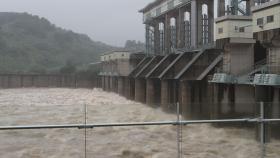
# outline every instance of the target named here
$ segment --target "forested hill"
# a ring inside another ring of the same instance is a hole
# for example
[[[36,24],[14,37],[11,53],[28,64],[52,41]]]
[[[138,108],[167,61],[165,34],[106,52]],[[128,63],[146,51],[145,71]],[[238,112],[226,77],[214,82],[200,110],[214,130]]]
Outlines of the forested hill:
[[[61,70],[59,69],[67,64],[65,63],[72,63],[80,67],[85,66],[91,62],[95,62],[99,60],[99,54],[116,49],[113,47],[100,42],[94,42],[86,35],[74,33],[74,32],[57,27],[49,22],[47,19],[25,13],[0,13],[0,73],[36,72],[55,72]]]

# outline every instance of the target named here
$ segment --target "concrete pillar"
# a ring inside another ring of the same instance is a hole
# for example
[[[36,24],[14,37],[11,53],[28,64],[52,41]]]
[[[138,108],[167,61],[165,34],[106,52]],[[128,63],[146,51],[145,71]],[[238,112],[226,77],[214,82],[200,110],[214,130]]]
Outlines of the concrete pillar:
[[[154,92],[155,90],[154,103],[158,106],[160,106],[161,100],[161,81],[158,79],[154,79]]]
[[[103,77],[102,76],[98,76],[98,81],[97,88],[102,88],[102,79]],[[60,83],[58,79],[58,88],[60,85]]]
[[[181,91],[181,98],[182,102],[181,100],[182,113],[183,117],[187,119],[192,119],[192,109],[191,105],[192,107],[191,100],[191,84],[190,84],[187,82],[182,82]]]
[[[106,91],[107,85],[107,80],[106,76],[103,76],[103,83],[104,81],[103,85],[103,87],[104,85],[103,90]],[[64,83],[64,79],[63,77],[62,86]]]
[[[215,9],[214,5],[214,1],[208,1],[208,14],[209,28],[208,28],[209,30],[208,35],[209,39],[209,43],[215,42],[214,41],[214,30],[215,32],[214,23],[214,9]]]
[[[214,84],[212,85],[213,87],[213,94],[214,98],[213,99],[213,104],[211,104],[211,113],[210,115],[211,119],[219,119],[221,116],[222,111],[221,102],[223,98],[223,92],[224,90],[223,85],[218,84]]]
[[[117,93],[118,91],[118,82],[117,77],[114,77],[114,92]]]
[[[114,78],[114,82],[113,80],[114,84],[114,90],[113,90],[116,94],[118,91],[118,81],[116,75]]]
[[[236,103],[236,98],[234,97],[236,97],[235,93],[236,89],[235,85],[228,85],[228,102],[230,110],[229,111],[230,116],[235,117],[237,114],[238,116],[238,112],[237,105],[239,103]],[[237,89],[239,89],[238,87]],[[245,91],[244,89],[243,91]]]
[[[160,103],[160,96],[161,98],[160,93],[161,93],[160,88],[161,90],[160,84],[160,80],[156,79],[147,79],[146,88],[146,103],[149,105],[154,106],[158,106]]]
[[[184,48],[184,43],[185,45],[184,38],[184,34],[185,36],[184,29],[185,31],[184,26],[184,17],[185,9],[183,8],[179,8],[179,12],[178,23],[178,30],[177,43],[177,47],[180,48]]]
[[[178,31],[179,29],[179,24],[178,15],[176,14],[175,16],[174,14],[172,18],[176,19],[175,20],[175,26],[170,26],[171,30],[170,28],[171,43],[171,46],[170,53],[174,53],[174,49],[176,49],[178,45],[178,37],[180,36]]]
[[[147,54],[151,54],[151,46],[150,43],[151,45],[150,36],[150,25],[146,24],[146,52]]]
[[[110,77],[108,75],[106,78],[106,91],[110,91]]]
[[[176,104],[179,100],[178,99],[178,90],[179,92],[177,85],[176,80],[161,80],[161,106],[164,111],[172,112],[176,112]]]
[[[275,87],[276,88],[272,88],[274,89],[273,104],[272,109],[273,107],[272,111],[273,111],[272,117],[277,118],[279,118],[280,116],[280,108],[279,104],[280,98],[280,89]],[[280,126],[279,124],[278,126]]]
[[[255,6],[255,0],[249,0],[247,1],[246,2],[246,11],[247,15],[252,15],[251,8],[251,7]]]
[[[215,93],[214,95],[215,90],[213,89],[215,89],[214,84],[208,83],[207,84],[207,93],[206,91],[207,95],[206,93],[207,97],[207,100],[202,102],[204,103],[202,104],[206,104],[208,112],[208,119],[212,119],[211,118],[212,105],[215,104]]]
[[[118,79],[118,94],[122,96],[124,95],[124,84],[123,77],[119,76]]]
[[[197,4],[197,26],[196,24],[197,28],[197,46],[202,46],[203,44],[203,21],[202,8],[202,4],[204,4],[200,1],[198,1]]]
[[[170,25],[170,17],[167,13],[165,16],[165,21],[164,28],[165,26],[164,32],[165,44],[165,48],[164,55],[169,54],[170,52],[171,43],[170,28],[171,28]]]
[[[114,90],[114,81],[113,83],[114,77],[112,76],[110,76],[109,79],[110,84],[109,89],[110,92],[113,92]]]
[[[187,22],[186,20],[184,23],[184,47],[185,47],[189,48],[191,45],[191,22],[189,18]],[[188,10],[189,14],[191,13],[190,10]],[[191,16],[190,14],[189,16]]]
[[[197,15],[198,14],[197,7],[197,0],[192,0],[191,3],[191,43],[192,41],[191,45],[192,47],[196,47],[197,45],[197,38],[198,40],[197,35],[198,20]]]
[[[130,98],[131,100],[135,100],[135,79],[133,78],[129,78],[130,86]]]
[[[250,1],[246,1],[246,15],[251,15],[251,4],[250,6],[251,2]]]
[[[178,15],[175,16],[176,22],[176,45],[173,47],[178,48],[179,46],[179,45],[181,33],[180,30],[181,32],[180,28],[181,30],[180,26],[181,28],[180,24],[181,22],[179,13],[180,15],[180,12],[178,11]]]
[[[104,91],[107,91],[107,85],[108,87],[107,80],[107,76],[104,76]],[[64,79],[63,77],[63,81],[64,83]]]
[[[182,82],[184,83],[179,86],[182,88],[181,94],[182,98],[182,108],[183,116],[188,119],[195,119],[199,120],[204,119],[210,119],[210,113],[211,105],[213,102],[211,98],[213,98],[208,94],[212,93],[213,95],[211,86],[208,86],[208,85],[207,81],[203,80],[201,81],[188,81]]]
[[[143,103],[146,103],[146,80],[144,79],[135,79],[135,101]]]
[[[169,102],[168,104],[168,81],[166,80],[161,80],[161,106],[163,110],[168,110],[169,107],[168,106]]]
[[[217,16],[220,17],[225,15],[225,0],[218,0],[217,5],[218,6],[217,9]]]
[[[200,99],[201,95],[200,97],[200,91],[199,87],[200,85],[195,82],[193,84],[192,82],[191,91],[191,98],[192,100],[191,105],[192,103],[191,107],[192,105],[191,111],[192,109],[192,118],[194,119],[198,119],[200,115],[201,117],[202,115],[201,104]]]
[[[154,28],[154,51],[156,55],[159,55],[160,53],[160,37],[159,22],[157,21],[155,21]]]
[[[112,77],[112,92],[116,92],[117,93],[118,92],[117,85],[118,85],[117,81],[117,77],[113,76],[115,77]]]
[[[113,92],[114,90],[114,83],[113,80],[114,82],[114,77],[110,76],[108,76],[108,92]]]
[[[101,76],[101,87],[104,91],[105,89],[105,76]]]
[[[153,80],[151,79],[147,79],[146,88],[146,95],[147,93],[146,98],[146,103],[149,105],[153,105],[154,101],[155,89],[154,91]]]
[[[171,106],[172,104],[173,106],[177,104],[179,100],[178,99],[179,86],[177,82],[177,80],[170,80],[169,83],[170,99]],[[173,108],[175,112],[177,108],[175,107],[177,106],[173,107]]]
[[[131,87],[134,85],[132,85],[131,78],[129,77],[125,77],[124,80],[125,84],[124,89],[125,97],[128,99],[132,100],[134,97],[132,99],[131,95],[131,91],[135,89]]]
[[[129,86],[130,86],[128,81],[127,78],[128,77],[123,77],[123,96],[128,99],[128,92],[129,94],[128,89],[129,91]]]

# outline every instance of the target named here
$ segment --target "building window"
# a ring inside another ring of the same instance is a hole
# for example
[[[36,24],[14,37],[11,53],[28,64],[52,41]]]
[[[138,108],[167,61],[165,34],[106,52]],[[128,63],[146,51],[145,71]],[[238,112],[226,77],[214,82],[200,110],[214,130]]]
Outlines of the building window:
[[[267,16],[267,23],[271,23],[274,22],[274,16],[272,14],[271,16]]]
[[[218,33],[221,34],[223,33],[223,28],[218,28]]]
[[[245,27],[240,27],[239,30],[239,32],[245,32]]]
[[[263,18],[258,18],[257,21],[257,25],[263,25]]]

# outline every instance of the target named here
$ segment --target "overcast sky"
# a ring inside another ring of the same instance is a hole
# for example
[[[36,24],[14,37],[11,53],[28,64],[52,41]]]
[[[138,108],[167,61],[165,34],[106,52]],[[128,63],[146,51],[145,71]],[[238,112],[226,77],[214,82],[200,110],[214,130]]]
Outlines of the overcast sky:
[[[144,41],[144,26],[142,23],[142,15],[137,11],[154,0],[0,0],[0,12],[27,12],[36,15],[47,18],[53,23],[60,27],[73,30],[75,32],[84,33],[90,36],[93,40],[105,42],[105,43],[122,47],[127,39]]]

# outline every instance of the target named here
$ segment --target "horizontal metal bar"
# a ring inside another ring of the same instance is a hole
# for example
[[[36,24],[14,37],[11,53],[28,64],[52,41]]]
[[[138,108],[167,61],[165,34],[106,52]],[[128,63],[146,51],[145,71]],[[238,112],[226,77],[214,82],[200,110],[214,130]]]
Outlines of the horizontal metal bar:
[[[60,125],[29,125],[23,126],[0,126],[0,130],[14,130],[33,129],[54,129],[65,128],[63,129],[72,128],[79,128],[77,129],[92,128],[111,127],[122,127],[141,126],[156,126],[161,125],[159,126],[168,125],[184,125],[193,124],[212,123],[220,123],[225,122],[223,123],[228,123],[233,122],[231,123],[238,122],[249,122],[250,119],[232,119],[230,120],[203,120],[183,121],[175,121],[155,122],[149,122],[129,123],[115,123],[95,124],[86,124],[88,125],[80,124]]]
[[[267,123],[272,122],[280,122],[280,119],[263,119],[262,121]]]
[[[16,126],[2,126],[0,127],[0,131],[3,130],[21,130],[36,129],[64,129],[77,128],[81,128],[82,125],[84,129],[85,127],[85,125],[77,124],[73,124],[71,125],[32,125]]]
[[[0,126],[0,131],[3,130],[18,130],[37,129],[69,129],[74,128],[83,129],[88,128],[86,129],[96,128],[117,127],[123,127],[144,126],[156,126],[177,125],[184,125],[197,124],[218,123],[260,123],[265,122],[263,123],[274,122],[280,122],[280,119],[261,119],[257,118],[255,119],[231,119],[211,120],[201,120],[181,121],[173,121],[153,122],[149,122],[129,123],[115,123],[95,124],[86,124],[88,125],[80,124],[59,125],[33,125],[27,126],[29,125],[23,126]]]

